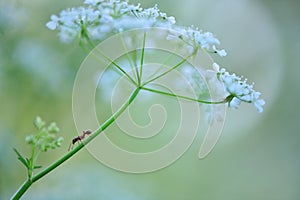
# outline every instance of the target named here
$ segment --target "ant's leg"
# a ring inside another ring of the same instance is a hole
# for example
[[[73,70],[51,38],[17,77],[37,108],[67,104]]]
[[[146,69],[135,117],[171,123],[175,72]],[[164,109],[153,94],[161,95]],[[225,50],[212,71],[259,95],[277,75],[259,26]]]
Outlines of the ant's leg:
[[[73,143],[70,143],[68,150],[69,151],[73,149]]]

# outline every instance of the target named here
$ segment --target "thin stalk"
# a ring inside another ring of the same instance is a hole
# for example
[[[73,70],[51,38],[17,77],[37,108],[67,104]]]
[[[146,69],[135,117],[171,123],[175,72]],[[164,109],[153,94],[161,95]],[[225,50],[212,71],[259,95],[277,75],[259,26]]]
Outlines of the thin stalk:
[[[154,81],[162,77],[163,76],[164,76],[173,70],[177,68],[189,59],[193,54],[192,54],[188,56],[178,63],[172,67],[168,70],[153,78],[149,80],[142,84],[145,85]]]
[[[140,71],[139,80],[138,84],[140,85],[141,84],[143,69],[144,60],[145,48],[146,37],[146,33],[144,33],[143,42],[142,51],[140,63]]]
[[[33,172],[35,163],[35,158],[34,160],[35,152],[35,147],[32,147],[31,151],[31,155],[29,161],[28,175],[28,179],[31,179],[32,177]]]
[[[139,70],[137,64],[137,50],[136,48],[133,52],[133,56],[134,66],[135,72],[137,76],[138,85],[140,82],[141,82],[139,74]]]
[[[172,54],[168,56],[162,63],[159,68],[155,70],[152,74],[152,75],[149,76],[149,79],[153,79],[152,78],[156,76],[154,75],[158,75],[156,74],[162,70],[162,66],[166,65],[167,62],[171,60],[171,59],[174,55],[173,56]]]
[[[92,42],[88,36],[85,37],[87,41],[91,48],[94,48],[96,51],[97,52],[106,59],[110,62],[121,72],[122,72],[122,74],[126,76],[129,80],[131,82],[135,85],[137,85],[133,78],[123,69],[122,68],[122,67],[115,62],[103,53],[97,48],[94,47],[96,47],[93,42]]]
[[[126,53],[126,56],[128,61],[130,65],[131,70],[132,72],[136,72],[135,69],[133,62],[129,55],[129,53]],[[119,34],[122,45],[125,52],[128,52],[128,50],[125,44],[124,38],[121,36],[121,33]],[[136,78],[137,80],[138,78],[138,74],[135,74]]]
[[[135,85],[137,85],[135,81],[123,68],[114,61],[108,57],[103,53],[99,50],[97,48],[96,50],[97,52],[106,59],[114,65],[118,70],[122,72],[122,74],[126,76],[129,80],[129,81]]]
[[[23,183],[23,184],[13,196],[11,199],[16,200],[20,198],[29,188],[33,183],[37,181],[43,177],[70,158],[86,145],[90,142],[103,131],[115,121],[129,106],[132,102],[137,96],[140,90],[140,88],[136,88],[127,101],[120,107],[118,111],[117,111],[106,121],[96,130],[90,136],[84,140],[77,146],[72,150],[67,153],[57,161],[52,164],[34,176]]]
[[[145,90],[151,92],[160,94],[173,97],[179,98],[192,101],[206,104],[219,104],[226,103],[226,101],[222,100],[223,101],[218,101],[214,102],[202,100],[196,99],[190,97],[179,95],[177,95],[175,94],[162,91],[149,88],[145,87],[140,88],[143,90]]]

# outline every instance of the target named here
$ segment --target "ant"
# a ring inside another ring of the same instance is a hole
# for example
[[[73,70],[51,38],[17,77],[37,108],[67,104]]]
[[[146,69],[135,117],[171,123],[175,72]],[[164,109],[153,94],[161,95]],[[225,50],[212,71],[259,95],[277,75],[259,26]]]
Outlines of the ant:
[[[72,139],[72,141],[68,149],[69,152],[72,148],[73,148],[74,144],[78,142],[79,141],[80,141],[84,139],[86,135],[89,135],[93,132],[91,130],[87,130],[82,132],[84,133],[82,135],[75,137],[77,138]]]

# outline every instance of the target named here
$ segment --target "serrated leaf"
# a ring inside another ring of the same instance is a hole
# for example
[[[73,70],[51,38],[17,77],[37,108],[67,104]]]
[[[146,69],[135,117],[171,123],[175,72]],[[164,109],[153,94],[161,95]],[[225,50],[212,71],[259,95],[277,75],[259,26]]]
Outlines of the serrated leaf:
[[[20,160],[22,164],[24,164],[27,169],[29,168],[28,164],[28,160],[23,157],[17,150],[17,149],[14,148],[14,150],[18,156],[18,160]]]

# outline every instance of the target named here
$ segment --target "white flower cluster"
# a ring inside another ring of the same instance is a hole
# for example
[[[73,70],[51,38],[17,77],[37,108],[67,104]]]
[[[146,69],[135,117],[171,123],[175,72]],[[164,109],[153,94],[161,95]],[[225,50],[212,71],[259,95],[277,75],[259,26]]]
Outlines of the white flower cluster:
[[[211,32],[204,32],[194,27],[182,27],[175,25],[176,21],[173,16],[167,16],[167,14],[159,10],[157,4],[153,7],[145,9],[141,8],[140,4],[136,5],[129,4],[127,0],[113,0],[109,1],[101,0],[84,0],[85,7],[79,7],[63,10],[58,16],[54,15],[51,16],[51,20],[46,25],[49,29],[53,30],[57,29],[59,32],[59,36],[62,41],[67,43],[71,42],[76,38],[84,39],[86,37],[92,40],[99,40],[104,39],[111,34],[134,28],[155,27],[162,27],[167,29],[171,32],[168,38],[180,38],[196,50],[200,47],[210,52],[216,53],[221,56],[226,56],[225,50],[219,50],[215,47],[221,43]]]
[[[160,12],[157,5],[152,8],[144,9],[140,7],[140,4],[136,5],[131,5],[126,1],[117,0],[108,2],[103,0],[85,0],[86,7],[79,7],[63,10],[58,16],[54,15],[51,16],[51,20],[45,25],[52,30],[58,29],[61,41],[68,43],[73,41],[77,37],[81,38],[87,36],[92,40],[103,39],[109,36],[107,35],[134,28],[153,27],[169,27],[175,23],[175,17],[167,17],[166,13]]]
[[[63,10],[58,16],[52,14],[51,19],[46,25],[51,30],[58,30],[60,38],[63,42],[70,42],[77,38],[84,40],[98,40],[105,39],[108,35],[135,28],[161,27],[170,31],[166,40],[178,39],[192,48],[192,52],[196,52],[200,48],[212,53],[216,53],[222,57],[228,55],[224,49],[220,50],[216,47],[220,45],[220,41],[210,32],[204,32],[193,26],[187,27],[178,26],[174,17],[167,16],[167,14],[159,11],[157,4],[154,7],[145,9],[140,7],[140,4],[136,5],[129,4],[127,0],[84,0],[85,6]],[[249,85],[247,81],[236,75],[228,73],[224,68],[220,69],[219,65],[214,62],[213,67],[215,71],[212,73],[207,73],[207,77],[212,80],[217,85],[216,81],[219,81],[225,85],[227,93],[223,102],[228,102],[229,107],[236,108],[243,102],[253,103],[258,112],[262,112],[265,101],[259,98],[261,94],[253,89],[253,84]]]
[[[49,29],[53,30],[58,29],[59,31],[59,36],[62,42],[70,42],[74,40],[76,36],[78,36],[81,32],[82,34],[82,29],[89,26],[93,27],[100,19],[100,15],[101,17],[100,11],[94,10],[90,8],[79,7],[77,8],[73,8],[61,11],[60,16],[52,15],[51,17],[51,21],[49,21],[46,25]]]
[[[263,99],[259,99],[261,93],[254,90],[253,87],[254,83],[250,85],[248,84],[247,83],[247,79],[243,80],[242,81],[242,77],[240,77],[235,74],[231,74],[224,69],[225,68],[220,69],[219,65],[215,63],[214,62],[213,67],[217,75],[217,79],[223,83],[225,87],[227,92],[229,93],[226,99],[225,98],[225,102],[228,102],[229,106],[229,107],[238,108],[242,101],[245,102],[249,103],[253,103],[258,112],[262,112],[263,110],[262,106],[266,103]]]
[[[220,56],[223,57],[227,55],[226,51],[224,49],[220,50],[216,49],[216,45],[220,45],[220,42],[212,33],[208,32],[204,32],[196,27],[192,26],[188,27],[175,27],[173,33],[172,31],[168,37],[168,39],[179,38],[186,42],[188,45],[192,46],[195,51],[199,46],[203,49],[205,49],[210,52],[216,53]]]

